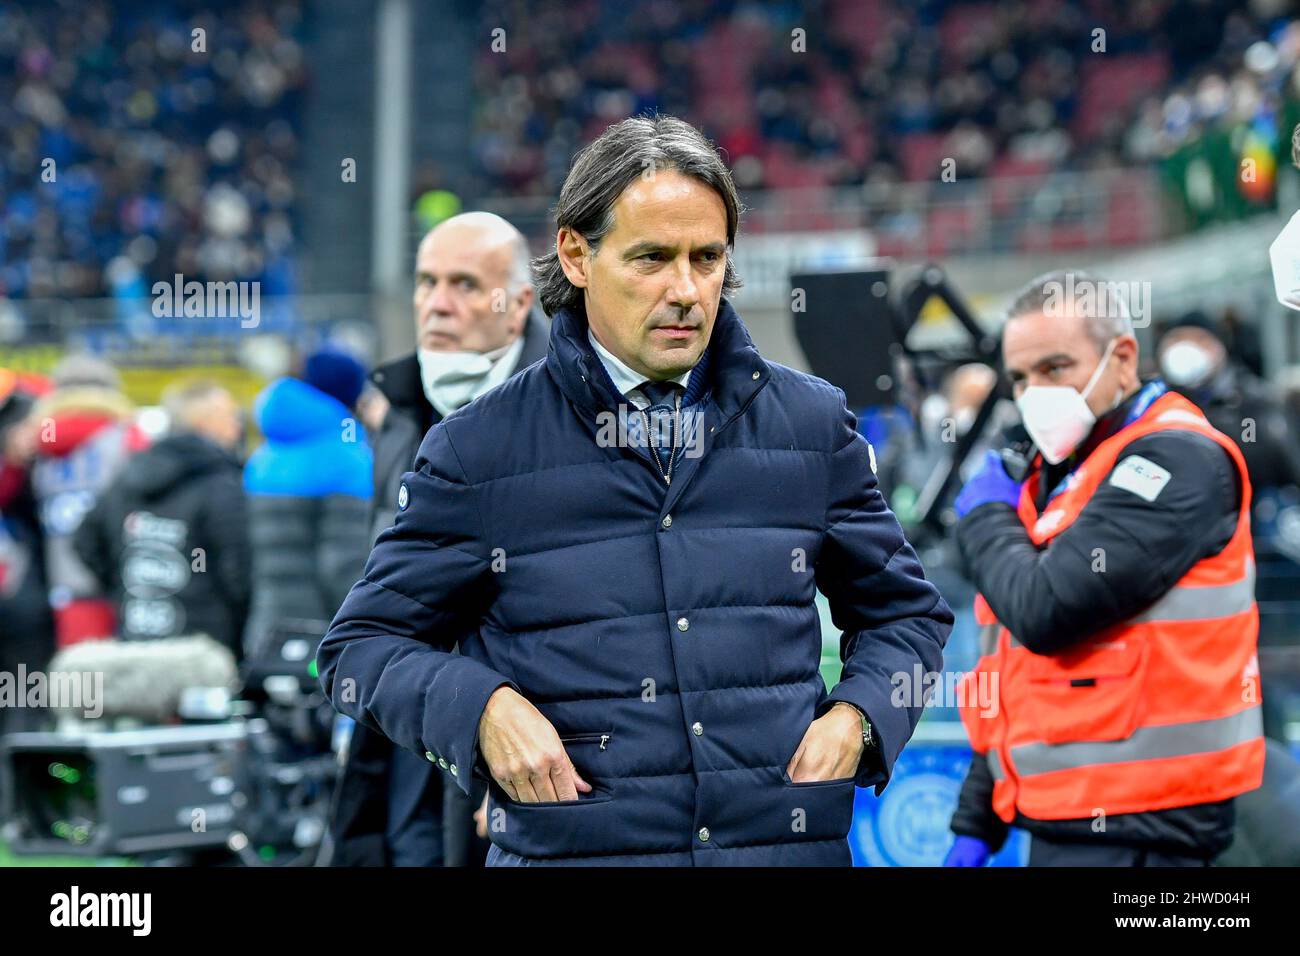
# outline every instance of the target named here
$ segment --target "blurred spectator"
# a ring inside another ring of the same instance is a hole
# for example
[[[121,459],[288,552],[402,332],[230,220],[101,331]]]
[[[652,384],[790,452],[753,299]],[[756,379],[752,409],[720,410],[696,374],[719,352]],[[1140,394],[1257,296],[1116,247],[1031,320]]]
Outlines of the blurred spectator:
[[[54,650],[53,624],[45,581],[43,547],[35,499],[31,491],[29,470],[35,434],[29,423],[30,411],[38,396],[48,388],[47,382],[0,368],[0,672],[15,674],[21,664],[29,671],[44,669]],[[38,710],[19,708],[0,708],[0,734],[26,729],[34,729],[40,715]]]
[[[235,457],[242,438],[239,408],[228,391],[213,381],[199,381],[174,386],[164,393],[164,406],[171,422],[170,434],[133,458],[82,523],[74,539],[78,554],[113,596],[118,614],[120,636],[127,640],[155,639],[203,633],[226,646],[238,657],[249,598],[249,555],[247,519],[240,463]]]
[[[391,404],[384,392],[374,385],[367,384],[358,398],[356,408],[358,416],[364,427],[373,435],[378,435],[391,408]]]
[[[263,653],[272,629],[290,622],[328,622],[362,572],[371,541],[368,515],[372,494],[372,456],[364,430],[351,411],[365,381],[364,369],[352,358],[333,352],[309,357],[306,364],[307,381],[286,377],[270,384],[256,399],[255,421],[267,441],[251,455],[244,472],[244,487],[247,492],[252,559],[252,602],[244,638],[245,655],[253,659]]]
[[[959,442],[970,432],[981,407],[997,383],[997,372],[988,365],[973,362],[957,366],[945,375],[939,391],[926,397],[921,404],[919,446],[896,466],[903,477],[895,498],[910,490],[912,499],[937,477],[936,470],[955,454]],[[956,621],[944,650],[945,667],[957,672],[972,669],[978,658],[977,638],[978,630],[973,611],[975,588],[963,571],[955,537],[943,536],[927,542],[924,557],[927,573],[952,607]],[[1019,420],[1013,404],[1007,400],[998,403],[953,480],[955,485],[966,480],[979,469],[986,451],[1002,447],[1005,437],[1001,430]],[[931,718],[959,720],[957,709],[952,704],[931,706]],[[913,520],[920,519],[913,508]]]
[[[32,482],[45,543],[45,564],[59,647],[87,639],[111,637],[115,632],[114,608],[97,577],[83,563],[73,547],[73,536],[81,522],[132,455],[147,446],[147,438],[133,423],[134,408],[122,392],[115,368],[91,356],[75,355],[62,359],[52,372],[53,390],[35,403],[29,425],[37,430],[33,451]]]
[[[1230,359],[1243,366],[1252,374],[1260,378],[1264,378],[1263,349],[1259,324],[1254,322],[1248,322],[1235,307],[1229,306],[1223,311],[1222,322],[1224,340]]]
[[[292,272],[287,263],[293,247],[298,110],[307,79],[298,36],[302,10],[298,0],[200,6],[188,0],[112,4],[102,0],[52,0],[0,7],[0,277],[0,294],[13,298],[135,296],[152,281],[180,273],[197,280],[262,279],[273,285]]]
[[[941,438],[948,442],[956,442],[970,431],[981,408],[989,395],[997,385],[997,375],[992,367],[979,363],[969,363],[956,368],[944,381],[942,394],[947,406],[947,412],[942,423]],[[976,441],[963,464],[960,476],[961,481],[968,480],[978,469],[984,451],[998,446],[997,431],[1015,420],[1011,403],[1004,402],[995,407],[994,415],[986,425],[982,436]]]
[[[347,352],[327,347],[314,352],[305,359],[303,366],[303,379],[314,388],[333,398],[350,411],[354,410],[367,382],[365,370],[359,361]]]
[[[440,223],[461,212],[461,198],[444,184],[436,164],[427,160],[413,176],[412,197],[412,211],[416,221],[417,230],[423,235]]]
[[[1300,485],[1300,443],[1288,425],[1286,410],[1281,399],[1269,386],[1230,358],[1219,328],[1202,313],[1192,312],[1177,320],[1161,337],[1156,350],[1161,374],[1167,383],[1199,406],[1217,429],[1234,439],[1242,450],[1259,503],[1263,492]]]

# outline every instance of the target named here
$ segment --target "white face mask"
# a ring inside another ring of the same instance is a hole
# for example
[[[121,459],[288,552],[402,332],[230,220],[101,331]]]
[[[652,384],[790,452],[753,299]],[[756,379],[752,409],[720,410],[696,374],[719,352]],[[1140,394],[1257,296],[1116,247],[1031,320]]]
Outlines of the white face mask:
[[[1086,398],[1103,372],[1116,340],[1112,340],[1107,346],[1095,370],[1082,392],[1068,386],[1028,386],[1016,401],[1024,426],[1047,462],[1054,465],[1065,459],[1086,437],[1096,422],[1096,417],[1088,406]],[[1111,407],[1117,405],[1123,394],[1120,388]]]
[[[477,396],[497,360],[504,356],[510,349],[509,345],[490,352],[416,350],[424,392],[430,403],[443,417],[467,404]]]
[[[1213,370],[1213,360],[1206,350],[1190,342],[1179,342],[1166,349],[1160,361],[1163,376],[1169,383],[1177,386],[1192,387],[1199,385],[1207,379]]]

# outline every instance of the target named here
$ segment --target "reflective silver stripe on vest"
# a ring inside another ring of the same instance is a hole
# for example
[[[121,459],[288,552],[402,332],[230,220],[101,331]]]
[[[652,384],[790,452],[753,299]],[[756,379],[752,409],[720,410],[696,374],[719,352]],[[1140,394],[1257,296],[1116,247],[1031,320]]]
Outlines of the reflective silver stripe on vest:
[[[988,767],[991,776],[994,781],[999,781],[1005,779],[1005,775],[1003,771],[1000,759],[997,751],[993,749],[986,754]]]
[[[1179,621],[1223,618],[1246,612],[1250,609],[1255,597],[1255,574],[1254,565],[1251,561],[1245,575],[1241,580],[1230,584],[1206,587],[1175,586],[1145,611],[1130,619],[1133,624],[1154,621]]]
[[[980,626],[978,634],[978,648],[981,656],[988,656],[995,652],[1000,625],[995,623]]]
[[[1033,743],[1013,747],[1011,753],[1017,774],[1025,776],[1081,767],[1184,756],[1220,751],[1262,735],[1262,720],[1260,704],[1227,717],[1177,724],[1141,727],[1125,740],[1098,742],[1075,742],[1060,744]]]
[[[998,646],[997,641],[1002,626],[998,623],[981,625],[977,637],[978,646],[981,657],[995,653]],[[1009,642],[1011,647],[1022,647],[1021,642],[1011,633]]]

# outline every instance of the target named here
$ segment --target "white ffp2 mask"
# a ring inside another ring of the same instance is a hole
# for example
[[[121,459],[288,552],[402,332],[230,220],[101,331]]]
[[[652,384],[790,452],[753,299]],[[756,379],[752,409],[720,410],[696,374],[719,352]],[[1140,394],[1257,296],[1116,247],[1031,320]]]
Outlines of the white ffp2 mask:
[[[1082,392],[1068,386],[1028,386],[1016,400],[1024,427],[1047,462],[1054,465],[1065,459],[1087,437],[1097,419],[1085,400],[1102,373],[1111,354],[1116,340],[1112,339],[1108,344],[1096,368]]]
[[[1165,379],[1172,385],[1186,387],[1198,386],[1208,379],[1214,367],[1213,359],[1204,349],[1190,342],[1179,342],[1167,348],[1160,360],[1161,370]]]

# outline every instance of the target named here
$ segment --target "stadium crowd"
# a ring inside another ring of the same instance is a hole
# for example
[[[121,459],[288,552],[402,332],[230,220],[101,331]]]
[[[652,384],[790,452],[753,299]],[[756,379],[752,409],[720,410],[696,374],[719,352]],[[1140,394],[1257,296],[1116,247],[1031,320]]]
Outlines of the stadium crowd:
[[[479,7],[476,24],[484,38],[505,24],[505,49],[485,42],[475,63],[470,181],[451,184],[464,199],[553,195],[575,150],[616,118],[657,110],[691,119],[725,149],[741,190],[857,186],[887,200],[898,183],[937,179],[943,158],[954,158],[963,181],[985,176],[1037,178],[1044,192],[1037,206],[1063,201],[1043,178],[1054,172],[1156,162],[1206,128],[1246,122],[1266,152],[1276,144],[1283,100],[1293,96],[1300,31],[1275,28],[1279,4],[1257,0],[1245,9],[1222,0],[1156,0],[1143,4],[1029,2],[971,3],[826,0],[813,4],[724,2],[695,7],[653,0],[621,4],[493,1]],[[185,0],[146,4],[61,0],[0,11],[0,298],[143,298],[157,279],[260,280],[264,296],[296,292],[297,187],[310,20],[299,0],[212,6]],[[912,249],[894,236],[887,209],[878,224],[885,253]],[[955,210],[929,231],[959,236],[971,227]],[[1127,222],[1107,226],[1109,241],[1134,241],[1142,236]],[[1103,60],[1092,48],[1097,27],[1105,31]],[[1078,245],[1066,227],[1051,247]],[[1114,203],[1130,207],[1136,199],[1124,188]]]
[[[693,7],[650,0],[621,5],[495,0],[480,8],[483,33],[505,24],[529,23],[528,37],[506,37],[506,49],[480,52],[477,76],[476,190],[488,195],[553,195],[575,149],[617,118],[657,109],[698,123],[727,153],[741,189],[893,183],[937,178],[941,157],[954,157],[963,177],[1113,166],[1123,161],[1149,161],[1205,119],[1258,106],[1256,92],[1290,79],[1296,52],[1295,30],[1289,31],[1279,57],[1242,68],[1243,52],[1270,33],[1279,5],[1260,1],[1247,12],[1220,0],[1065,4],[1027,0],[981,3],[832,0],[811,4],[725,2]],[[1149,93],[1179,84],[1168,100]],[[1190,102],[1182,86],[1197,90]]]
[[[179,0],[147,4],[60,0],[41,4],[7,4],[0,8],[0,296],[13,298],[72,297],[145,298],[150,282],[179,273],[201,279],[259,279],[267,294],[293,291],[298,112],[308,78],[299,31],[303,11],[298,1],[205,5]]]

